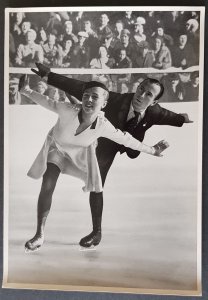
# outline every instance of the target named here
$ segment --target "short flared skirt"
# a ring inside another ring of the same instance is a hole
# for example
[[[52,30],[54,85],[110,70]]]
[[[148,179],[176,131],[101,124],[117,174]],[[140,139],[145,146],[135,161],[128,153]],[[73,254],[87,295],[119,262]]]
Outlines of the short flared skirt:
[[[28,172],[28,176],[32,178],[37,179],[41,178],[46,171],[48,162],[52,163],[58,166],[62,174],[66,174],[81,179],[85,184],[82,191],[89,192],[93,191],[96,192],[102,192],[102,182],[99,168],[96,155],[96,142],[86,147],[70,144],[66,146],[60,146],[54,138],[53,133],[53,129],[51,129],[47,136],[42,148]]]

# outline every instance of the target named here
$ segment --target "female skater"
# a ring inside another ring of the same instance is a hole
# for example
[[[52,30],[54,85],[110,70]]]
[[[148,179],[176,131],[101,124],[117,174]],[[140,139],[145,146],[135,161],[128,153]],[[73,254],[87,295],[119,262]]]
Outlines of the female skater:
[[[43,177],[41,189],[38,200],[37,219],[37,228],[35,236],[25,243],[25,251],[31,251],[38,250],[42,245],[44,241],[44,229],[46,220],[51,206],[53,193],[60,173],[62,173],[77,177],[83,180],[85,185],[83,188],[84,192],[93,191],[98,193],[102,191],[102,183],[98,164],[95,151],[98,137],[104,137],[130,148],[156,156],[162,156],[161,153],[170,145],[164,140],[151,147],[144,144],[132,137],[129,133],[125,133],[117,129],[106,119],[102,110],[107,104],[109,92],[105,85],[99,82],[94,81],[88,82],[84,85],[82,100],[82,104],[72,104],[68,102],[57,102],[50,99],[46,96],[38,93],[30,88],[25,75],[20,78],[19,89],[20,93],[28,97],[36,103],[58,114],[58,119],[54,127],[49,131],[44,144],[28,173],[29,176],[35,179]]]

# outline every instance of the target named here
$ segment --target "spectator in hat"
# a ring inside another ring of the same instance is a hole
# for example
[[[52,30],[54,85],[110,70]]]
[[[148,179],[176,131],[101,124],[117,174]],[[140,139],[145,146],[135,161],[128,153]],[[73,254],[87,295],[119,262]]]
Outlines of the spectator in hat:
[[[105,47],[107,49],[109,57],[114,58],[115,46],[117,44],[118,40],[114,37],[112,32],[110,33],[109,33],[103,36],[103,39],[101,41],[101,45]]]
[[[25,13],[21,12],[16,12],[18,13],[13,13],[11,17],[10,30],[11,37],[12,37],[14,41],[14,44],[15,50],[19,45],[20,44],[25,42],[25,37],[23,37],[22,30],[22,24],[24,21],[25,17]]]
[[[198,61],[199,57],[194,54],[193,48],[188,41],[188,37],[186,33],[181,33],[178,40],[178,44],[173,48],[172,52],[173,66],[176,67],[184,69],[195,65],[198,65]]]
[[[116,41],[120,40],[121,36],[121,33],[124,28],[124,24],[121,20],[117,20],[115,24],[115,28],[114,32],[115,40],[118,40]]]
[[[104,36],[106,36],[111,33],[112,35],[112,31],[108,24],[109,23],[109,19],[107,14],[105,13],[103,14],[101,14],[99,21],[100,21],[100,25],[98,27],[97,31],[98,39],[101,41],[102,40]]]
[[[61,41],[65,40],[63,39],[67,40],[65,39],[69,39],[73,40],[74,43],[77,43],[78,42],[78,38],[77,37],[73,32],[73,24],[71,20],[67,20],[69,21],[65,21],[64,25],[64,29],[62,34],[60,38],[60,42]]]
[[[52,32],[51,32],[47,34],[47,42],[42,45],[43,50],[44,54],[44,64],[50,66],[57,66],[58,52],[58,48],[56,44],[56,35]]]
[[[117,62],[119,59],[120,48],[121,49],[126,49],[126,54],[129,59],[133,62],[135,54],[135,47],[131,41],[130,43],[130,31],[128,29],[124,29],[123,31],[122,29],[121,36],[120,41],[119,41],[115,44],[114,51],[114,58]]]
[[[58,45],[58,50],[57,65],[60,67],[66,68],[70,67],[72,58],[73,45],[73,41],[70,39],[64,39],[62,43],[62,47],[61,45]]]
[[[153,38],[157,38],[156,37],[162,38],[165,43],[169,48],[173,46],[174,45],[174,41],[171,35],[165,33],[164,30],[164,26],[161,24],[159,24],[156,30],[153,34],[153,36],[152,34]]]
[[[158,12],[152,11],[147,11],[149,12],[145,12],[145,22],[146,20],[145,28],[145,32],[147,41],[150,42],[151,37],[158,25],[161,21],[159,17]]]
[[[9,83],[9,104],[21,104],[21,95],[18,90],[19,78],[17,77],[12,77],[14,78],[10,78]]]
[[[197,71],[190,73],[190,80],[188,82],[184,83],[184,98],[184,102],[197,101],[199,100],[199,72]]]
[[[113,58],[109,58],[109,56],[107,50],[105,46],[100,46],[98,52],[98,54],[97,58],[92,59],[90,63],[90,68],[95,69],[108,69],[113,67],[115,63],[115,60]]]
[[[144,33],[143,23],[142,25],[140,22],[136,21],[134,24],[134,30],[132,34],[134,44],[135,43],[138,47],[140,43],[141,42],[142,42],[146,40],[146,35]],[[139,18],[141,18],[140,16]]]
[[[172,73],[163,77],[161,81],[163,84],[165,88],[165,90],[161,101],[162,103],[164,99],[165,102],[176,102],[183,101],[184,99],[184,89],[180,79],[180,77],[178,73]]]
[[[114,90],[117,90],[117,92],[122,93],[128,92],[128,86],[131,79],[131,74],[129,73],[116,75],[112,74],[111,76],[114,87]],[[132,62],[126,53],[126,49],[124,48],[122,48],[118,51],[120,51],[118,58],[119,58],[114,65],[114,68],[120,69],[125,68],[132,68]],[[116,84],[116,88],[115,86]]]
[[[165,44],[162,38],[157,37],[157,38],[154,39],[154,44],[155,44],[154,48],[154,52],[155,60],[153,64],[153,67],[159,69],[166,69],[172,66],[172,61],[171,54],[169,49]]]
[[[190,19],[186,22],[186,26],[187,36],[188,42],[193,49],[196,57],[199,57],[199,43],[200,39],[199,32],[199,22],[195,19]]]
[[[43,27],[38,31],[37,38],[38,45],[39,43],[42,47],[47,41],[47,34]]]
[[[72,14],[73,30],[76,35],[79,34],[77,33],[83,30],[83,23],[85,16],[84,12],[82,11],[77,11],[79,12],[75,12]]]
[[[137,48],[137,54],[134,61],[133,67],[138,68],[148,68],[152,67],[153,64],[155,60],[154,52],[151,50],[150,49],[149,43],[146,41],[142,41],[144,42],[140,42],[139,46]]]
[[[99,45],[100,44],[98,38],[97,33],[93,30],[92,25],[91,19],[87,18],[83,20],[83,25],[84,31],[88,34],[88,38],[86,42],[89,48],[89,57],[90,61],[97,56]]]
[[[170,44],[172,44],[176,42],[178,38],[181,28],[185,27],[184,26],[184,22],[179,12],[179,11],[174,10],[176,11],[165,12],[163,15],[163,22],[164,26],[163,27],[165,31],[165,33],[173,38],[173,43]]]
[[[75,45],[73,49],[72,54],[71,67],[78,68],[85,68],[89,67],[89,54],[90,54],[88,45],[87,44],[88,34],[84,31],[80,31],[78,34],[78,41]]]
[[[125,11],[124,14],[124,18],[123,16],[122,21],[124,25],[124,29],[128,29],[130,31],[132,30],[134,26],[135,18],[133,15],[133,12],[131,11]]]
[[[20,44],[17,50],[16,56],[15,60],[16,66],[27,67],[32,67],[35,65],[35,61],[42,63],[44,59],[43,52],[43,50],[41,46],[35,43],[36,38],[37,36],[36,32],[32,29],[29,29],[26,33],[26,43],[24,44]]]
[[[48,88],[47,84],[43,81],[39,81],[37,85],[36,91],[42,95],[45,95]]]

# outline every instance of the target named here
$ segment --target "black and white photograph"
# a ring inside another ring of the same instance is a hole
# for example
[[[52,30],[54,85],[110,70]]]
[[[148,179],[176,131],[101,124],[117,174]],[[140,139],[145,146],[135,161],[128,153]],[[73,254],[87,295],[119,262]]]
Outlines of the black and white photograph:
[[[204,56],[204,7],[145,7],[110,7],[5,8],[5,50],[4,149],[4,264],[3,287],[20,289],[107,292],[120,293],[197,296],[201,295],[201,217],[203,82]]]

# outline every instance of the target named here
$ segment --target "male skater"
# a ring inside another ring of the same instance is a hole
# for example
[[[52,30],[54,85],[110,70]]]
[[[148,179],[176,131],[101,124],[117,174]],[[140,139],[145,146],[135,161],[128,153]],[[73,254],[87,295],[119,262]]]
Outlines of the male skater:
[[[163,85],[156,79],[147,78],[139,84],[135,93],[128,93],[122,94],[113,92],[109,92],[109,98],[107,106],[104,109],[105,115],[112,124],[117,128],[123,131],[127,131],[137,139],[143,141],[146,131],[154,125],[167,125],[180,127],[185,123],[192,123],[187,114],[177,114],[161,107],[158,102],[164,91]],[[137,157],[141,153],[130,149],[104,138],[99,138],[96,153],[101,175],[103,187],[108,172],[118,151],[123,154],[124,152],[132,159]],[[39,63],[36,64],[38,70],[32,69],[32,71],[41,77],[47,79],[47,83],[66,92],[81,101],[84,82],[51,72],[49,68]],[[101,228],[103,205],[103,192],[91,192],[89,201],[91,210],[93,229],[91,233],[80,240],[80,246],[88,248],[99,244],[102,236],[101,232]]]

